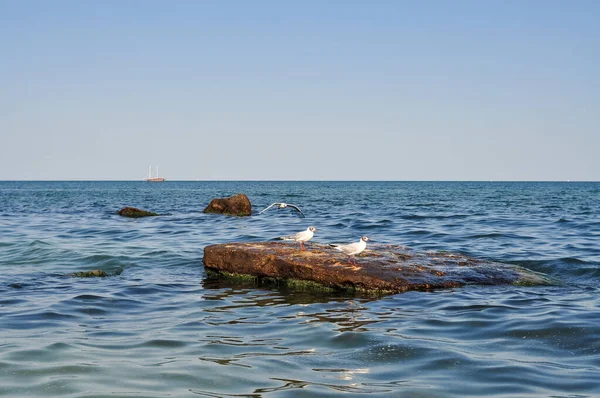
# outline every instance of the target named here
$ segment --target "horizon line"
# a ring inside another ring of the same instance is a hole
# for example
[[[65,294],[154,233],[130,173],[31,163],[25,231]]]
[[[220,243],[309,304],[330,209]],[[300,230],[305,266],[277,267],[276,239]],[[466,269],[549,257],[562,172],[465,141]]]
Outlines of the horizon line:
[[[463,180],[459,179],[455,180],[398,180],[376,179],[355,180],[337,179],[308,179],[304,180],[298,179],[166,179],[161,182],[561,182],[565,183],[574,182],[600,182],[600,180],[553,180],[549,179],[539,180],[469,180],[467,179]],[[144,179],[0,179],[0,182],[149,182]]]

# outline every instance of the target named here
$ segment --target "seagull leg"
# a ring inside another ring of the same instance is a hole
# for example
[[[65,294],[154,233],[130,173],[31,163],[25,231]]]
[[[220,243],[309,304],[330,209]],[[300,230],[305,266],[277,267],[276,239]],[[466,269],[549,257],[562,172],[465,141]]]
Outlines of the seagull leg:
[[[306,250],[303,242],[301,240],[300,242],[300,246],[302,251]]]
[[[355,267],[357,265],[356,258],[354,256],[352,257]]]

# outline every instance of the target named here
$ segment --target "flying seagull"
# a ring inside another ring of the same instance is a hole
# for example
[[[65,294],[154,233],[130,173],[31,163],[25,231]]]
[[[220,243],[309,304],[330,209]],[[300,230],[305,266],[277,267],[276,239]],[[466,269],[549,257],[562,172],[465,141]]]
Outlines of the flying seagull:
[[[282,209],[288,207],[290,207],[294,209],[299,212],[302,216],[302,217],[306,217],[305,216],[302,212],[296,205],[284,203],[282,202],[277,202],[272,204],[258,213],[259,214],[261,214],[267,210],[274,206],[277,206],[278,209]]]
[[[366,242],[370,239],[366,236],[363,236],[359,242],[343,245],[329,245],[349,256],[348,259],[349,264],[351,258],[356,266],[357,265],[355,255],[357,255],[364,251],[366,247]]]
[[[285,240],[292,240],[300,243],[301,250],[306,250],[304,245],[304,241],[305,242],[309,241],[317,230],[314,226],[310,226],[305,230],[297,233],[293,235],[280,237],[280,239]]]

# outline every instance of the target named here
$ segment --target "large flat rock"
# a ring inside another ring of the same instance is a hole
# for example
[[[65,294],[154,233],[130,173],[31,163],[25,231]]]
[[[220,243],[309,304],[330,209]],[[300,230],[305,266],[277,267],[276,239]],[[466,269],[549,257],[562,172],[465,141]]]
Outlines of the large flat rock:
[[[274,242],[260,242],[256,243],[232,243],[207,246],[204,250],[204,264],[208,269],[223,273],[248,275],[286,280],[290,279],[314,282],[324,286],[334,288],[389,292],[393,293],[414,290],[457,287],[469,284],[495,285],[504,284],[548,284],[549,280],[542,275],[518,266],[472,258],[460,254],[443,252],[416,252],[406,247],[391,245],[369,245],[367,249],[357,257],[357,265],[348,264],[346,256],[333,248],[325,245],[317,244],[307,245],[307,251],[300,251],[297,244]]]

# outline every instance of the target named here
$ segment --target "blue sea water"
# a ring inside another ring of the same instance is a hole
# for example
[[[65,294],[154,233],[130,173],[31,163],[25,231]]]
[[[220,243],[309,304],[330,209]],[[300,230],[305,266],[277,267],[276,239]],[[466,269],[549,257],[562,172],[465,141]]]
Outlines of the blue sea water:
[[[478,397],[600,397],[600,183],[497,182],[166,182],[160,184],[141,182],[0,182],[0,397],[292,397],[313,396]],[[556,283],[551,286],[477,286],[375,297],[311,293],[234,284],[208,280],[202,265],[203,247],[214,243],[268,240],[305,229],[310,224],[320,229],[313,241],[346,243],[367,234],[375,243],[402,244],[418,250],[454,251],[480,258],[517,264],[549,275]],[[242,218],[202,214],[210,199],[245,192],[254,205],[255,215]],[[126,219],[114,213],[123,206],[133,206],[166,214],[156,218]],[[304,220],[288,208],[255,214],[275,200],[296,204],[308,215]],[[75,278],[67,274],[97,268],[115,275],[104,278]]]

